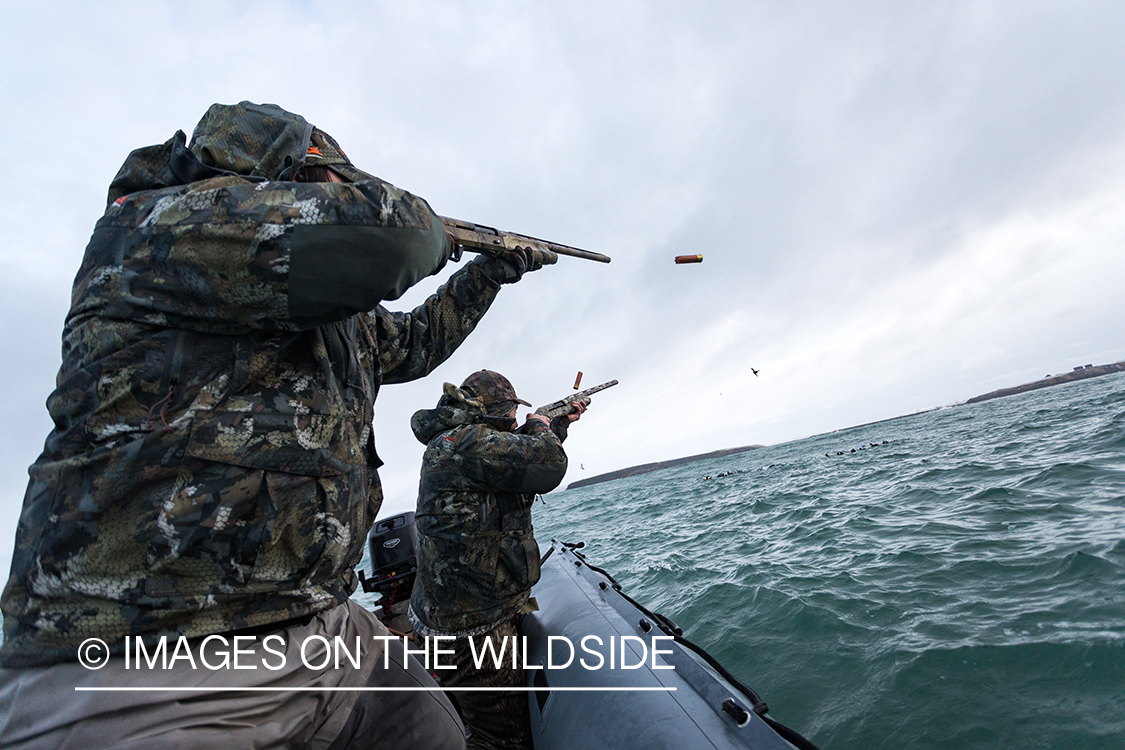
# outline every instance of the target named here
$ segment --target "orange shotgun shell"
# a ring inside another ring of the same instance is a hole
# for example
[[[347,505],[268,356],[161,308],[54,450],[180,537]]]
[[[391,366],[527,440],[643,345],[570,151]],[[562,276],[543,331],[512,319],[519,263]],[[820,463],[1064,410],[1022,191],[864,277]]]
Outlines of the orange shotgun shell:
[[[703,261],[703,257],[700,253],[695,255],[683,255],[675,257],[675,264],[681,264],[700,263]]]

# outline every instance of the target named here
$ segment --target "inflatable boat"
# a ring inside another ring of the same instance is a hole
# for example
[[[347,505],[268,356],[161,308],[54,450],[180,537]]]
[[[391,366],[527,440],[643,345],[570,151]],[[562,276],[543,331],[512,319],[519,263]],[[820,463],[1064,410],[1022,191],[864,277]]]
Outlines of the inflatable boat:
[[[554,541],[541,547],[541,578],[531,591],[539,609],[522,617],[520,627],[535,750],[556,750],[579,747],[607,747],[644,750],[698,748],[774,750],[816,750],[808,740],[769,717],[766,703],[701,648],[687,640],[674,621],[649,610],[625,593],[609,573],[591,564],[581,552],[583,545]],[[369,579],[360,574],[365,590],[381,593],[382,617],[392,628],[402,629],[415,567],[412,512],[377,522],[368,538],[374,574]]]

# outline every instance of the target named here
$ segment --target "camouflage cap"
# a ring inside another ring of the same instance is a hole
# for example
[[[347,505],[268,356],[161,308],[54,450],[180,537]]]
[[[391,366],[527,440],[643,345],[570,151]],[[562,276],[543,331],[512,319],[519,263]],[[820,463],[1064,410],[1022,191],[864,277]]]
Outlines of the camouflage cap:
[[[358,169],[354,166],[336,141],[326,132],[314,127],[312,131],[309,144],[304,162],[308,166],[323,166],[328,167],[350,181],[355,182],[373,179],[372,175]]]
[[[496,372],[488,370],[482,370],[472,374],[465,379],[460,388],[478,398],[486,406],[506,401],[510,401],[531,407],[530,403],[518,398],[513,387],[508,379]]]

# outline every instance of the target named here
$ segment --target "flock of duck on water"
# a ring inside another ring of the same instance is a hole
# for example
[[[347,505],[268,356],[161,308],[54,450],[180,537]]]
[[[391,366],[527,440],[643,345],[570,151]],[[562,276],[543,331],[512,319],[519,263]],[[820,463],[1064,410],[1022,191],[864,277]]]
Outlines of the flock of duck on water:
[[[866,450],[868,448],[874,448],[889,444],[892,441],[888,440],[883,440],[882,443],[875,443],[873,442],[868,445],[861,445],[858,449],[853,448],[848,452],[842,451],[838,451],[834,454],[837,456],[848,455],[848,453],[855,453],[858,451]],[[833,457],[826,451],[825,456],[828,457]]]
[[[841,450],[836,452],[834,456],[844,456],[872,448],[876,448],[894,442],[891,440],[884,440],[880,443],[872,442],[866,445],[862,445],[858,448],[853,448],[848,451]],[[705,475],[701,477],[703,481],[730,476],[738,474],[748,473],[754,469],[739,469],[724,471],[714,474]],[[776,465],[772,463],[766,466],[758,467],[757,471],[765,470]],[[825,452],[825,457],[834,457],[829,452]]]

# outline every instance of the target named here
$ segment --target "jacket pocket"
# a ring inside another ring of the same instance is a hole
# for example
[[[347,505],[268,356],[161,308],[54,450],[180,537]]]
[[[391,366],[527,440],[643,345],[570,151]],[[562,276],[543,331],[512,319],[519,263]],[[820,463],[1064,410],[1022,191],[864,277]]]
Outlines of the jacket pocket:
[[[362,449],[356,446],[352,427],[344,420],[330,415],[302,415],[227,411],[198,414],[192,426],[185,459],[171,492],[158,510],[148,551],[146,593],[153,596],[211,596],[217,601],[242,598],[259,591],[274,591],[281,582],[289,586],[318,584],[339,574],[353,547],[367,530],[358,528],[370,520],[366,502],[352,502],[351,489],[366,485]]]
[[[195,417],[188,449],[189,455],[200,459],[249,468],[312,476],[331,476],[347,473],[352,465],[364,462],[364,456],[352,429],[346,420],[334,416],[313,414],[285,414],[223,411]]]
[[[496,579],[495,583],[498,597],[510,597],[529,590],[540,578],[540,563],[537,545],[533,537],[513,534],[503,534],[500,539],[499,551],[496,569]]]

